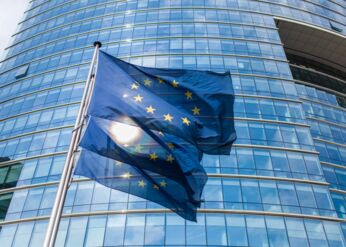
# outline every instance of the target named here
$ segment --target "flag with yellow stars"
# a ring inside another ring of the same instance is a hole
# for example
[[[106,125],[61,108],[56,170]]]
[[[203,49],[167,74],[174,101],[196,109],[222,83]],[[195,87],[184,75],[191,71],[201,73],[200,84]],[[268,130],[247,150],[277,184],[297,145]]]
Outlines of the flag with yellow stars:
[[[117,121],[90,117],[80,145],[83,149],[76,167],[75,174],[85,176],[95,180],[109,187],[142,197],[146,199],[160,204],[170,209],[188,220],[196,220],[196,208],[200,206],[203,188],[207,180],[207,176],[200,163],[201,154],[196,147],[180,138],[159,132],[154,131],[149,134],[143,130],[142,126],[127,118],[121,118]]]
[[[203,153],[229,155],[232,144],[236,138],[233,115],[234,93],[230,73],[219,73],[208,71],[203,71],[176,69],[162,69],[142,67],[127,63],[101,51],[99,57],[96,79],[92,97],[88,111],[89,115],[110,120],[116,120],[121,116],[126,116],[141,122],[146,128],[177,136],[194,145]]]
[[[97,72],[92,95],[87,112],[88,118],[87,126],[80,144],[83,149],[74,174],[91,178],[109,187],[130,193],[158,203],[172,210],[186,219],[196,220],[196,208],[200,207],[202,192],[207,180],[207,175],[200,163],[203,154],[229,154],[232,144],[236,138],[233,113],[234,96],[231,77],[229,73],[217,73],[209,71],[202,71],[175,69],[162,69],[142,67],[127,63],[101,51],[98,58]]]

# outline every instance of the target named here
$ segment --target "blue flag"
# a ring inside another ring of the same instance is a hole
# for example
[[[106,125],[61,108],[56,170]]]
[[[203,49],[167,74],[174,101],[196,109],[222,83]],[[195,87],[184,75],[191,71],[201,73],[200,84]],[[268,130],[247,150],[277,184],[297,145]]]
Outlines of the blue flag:
[[[192,220],[196,220],[196,208],[200,206],[200,200],[203,188],[207,180],[207,176],[200,163],[201,156],[196,148],[192,145],[179,138],[158,132],[152,132],[152,137],[134,122],[127,118],[120,121],[111,121],[94,117],[90,117],[84,134],[80,144],[83,149],[74,174],[85,176],[95,180],[108,187],[133,194],[163,205],[187,219]],[[161,144],[154,139],[159,136],[158,140],[162,141]]]
[[[192,145],[177,137],[153,131],[149,132],[144,131],[142,126],[139,126],[128,118],[121,118],[120,121],[112,121],[94,117],[90,117],[87,128],[79,145],[82,147],[105,157],[131,164],[139,169],[143,169],[160,174],[177,182],[186,188],[188,194],[193,202],[199,205],[202,191],[207,179],[207,175],[200,164],[201,155],[197,149]]]
[[[196,220],[196,208],[200,206],[202,192],[207,180],[207,175],[200,163],[203,153],[212,154],[229,154],[231,146],[236,138],[233,116],[233,109],[234,97],[232,83],[229,73],[218,73],[203,71],[181,70],[147,68],[129,64],[100,51],[94,89],[88,109],[88,123],[80,144],[83,148],[76,168],[75,173],[95,180],[109,187],[129,193],[150,200],[170,209],[188,220]]]
[[[127,116],[140,122],[148,128],[180,137],[196,146],[201,151],[208,154],[229,154],[232,144],[236,138],[233,115],[234,93],[230,73],[216,73],[208,71],[202,71],[175,69],[166,69],[146,68],[130,64],[104,53],[100,52],[94,91],[88,111],[89,115],[110,120],[117,119],[121,116]]]

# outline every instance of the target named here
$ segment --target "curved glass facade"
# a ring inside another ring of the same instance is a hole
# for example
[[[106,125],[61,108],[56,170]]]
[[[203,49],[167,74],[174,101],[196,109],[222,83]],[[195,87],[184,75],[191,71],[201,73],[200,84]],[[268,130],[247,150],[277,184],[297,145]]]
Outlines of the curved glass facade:
[[[288,55],[283,45],[283,39],[278,30],[278,18],[299,22],[325,32],[336,33],[346,39],[346,13],[345,2],[341,0],[173,0],[32,0],[0,66],[0,246],[41,246],[70,140],[71,133],[78,109],[93,50],[92,42],[98,40],[103,43],[102,50],[132,63],[149,67],[180,68],[220,71],[231,70],[235,97],[235,125],[238,137],[230,156],[204,156],[202,163],[209,175],[197,223],[186,222],[174,214],[155,204],[133,196],[107,188],[81,177],[75,177],[69,189],[64,208],[64,217],[60,225],[56,246],[286,246],[345,246],[346,220],[346,109],[345,78],[343,73],[319,68],[316,64]]]

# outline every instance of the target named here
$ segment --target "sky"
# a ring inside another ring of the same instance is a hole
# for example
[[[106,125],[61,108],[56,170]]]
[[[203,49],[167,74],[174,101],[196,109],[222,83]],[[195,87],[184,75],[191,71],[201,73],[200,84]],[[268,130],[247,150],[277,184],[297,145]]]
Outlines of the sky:
[[[7,47],[10,40],[11,35],[13,35],[16,30],[18,22],[20,21],[23,16],[23,14],[27,7],[29,0],[0,0],[0,11],[1,9],[0,18],[0,56],[1,58],[5,48],[6,47]]]

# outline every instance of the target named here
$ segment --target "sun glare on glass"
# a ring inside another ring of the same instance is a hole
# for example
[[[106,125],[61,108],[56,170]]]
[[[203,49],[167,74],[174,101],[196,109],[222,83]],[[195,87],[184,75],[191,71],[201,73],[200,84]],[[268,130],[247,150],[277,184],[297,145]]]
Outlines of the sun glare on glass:
[[[129,144],[133,142],[138,139],[141,133],[140,129],[137,127],[127,124],[117,122],[117,123],[112,124],[110,128],[111,128],[110,131],[117,142],[121,143],[122,144]]]

